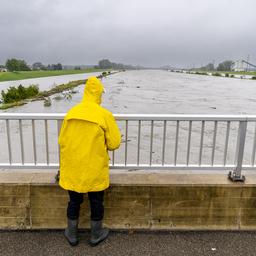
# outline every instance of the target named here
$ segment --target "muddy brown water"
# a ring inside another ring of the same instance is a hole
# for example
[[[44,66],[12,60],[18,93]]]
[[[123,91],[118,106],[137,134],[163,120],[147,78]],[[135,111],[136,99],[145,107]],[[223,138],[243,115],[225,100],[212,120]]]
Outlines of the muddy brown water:
[[[174,73],[158,70],[142,70],[138,71],[128,71],[115,74],[103,79],[106,90],[102,105],[114,113],[161,114],[215,114],[219,115],[230,114],[238,115],[243,114],[256,114],[256,81],[227,78]],[[30,112],[55,113],[64,113],[81,100],[84,86],[77,87],[78,93],[72,95],[72,100],[54,100],[52,95],[52,105],[45,108],[42,101],[32,102],[23,106],[2,111],[15,113]],[[163,122],[154,122],[152,164],[161,164],[162,159],[163,131]],[[127,163],[136,163],[137,159],[138,127],[138,122],[129,122]],[[175,156],[176,122],[167,122],[165,163],[173,164]],[[206,122],[202,156],[202,164],[211,164],[214,122]],[[150,122],[142,122],[141,135],[140,163],[148,163],[149,159],[150,139],[151,131]],[[188,129],[188,122],[180,122],[177,163],[185,164],[187,155]],[[226,131],[226,123],[222,122],[218,124],[216,140],[216,147],[214,153],[214,164],[223,164],[224,146]],[[190,164],[197,164],[199,160],[199,155],[201,123],[194,122],[192,128],[190,156]],[[37,162],[46,162],[44,125],[42,121],[37,121],[36,128]],[[12,155],[14,162],[21,162],[19,129],[17,121],[10,122],[11,129]],[[29,162],[34,160],[30,121],[23,121],[23,133],[25,144],[25,162]],[[58,162],[57,132],[56,123],[49,121],[49,140],[50,162]],[[238,124],[231,122],[231,126],[227,157],[227,164],[234,164],[235,152]],[[5,122],[0,121],[0,162],[8,162],[8,154],[6,130]],[[248,128],[245,155],[245,163],[250,165],[254,138],[254,123],[249,123]],[[115,155],[115,162],[124,163],[125,142]],[[60,79],[62,83],[87,77],[79,73],[79,78],[74,75],[53,78]],[[50,88],[54,80],[43,78],[42,88]],[[125,123],[119,122],[120,131],[125,134]],[[29,82],[34,83],[33,78]]]

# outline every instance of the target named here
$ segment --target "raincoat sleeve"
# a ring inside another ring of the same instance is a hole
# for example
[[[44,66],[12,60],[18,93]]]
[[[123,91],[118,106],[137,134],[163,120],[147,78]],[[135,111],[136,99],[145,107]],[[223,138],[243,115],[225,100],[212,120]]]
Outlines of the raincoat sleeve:
[[[106,125],[105,136],[107,149],[111,151],[116,149],[120,146],[121,140],[121,136],[120,131],[115,120],[114,116],[110,112],[106,115],[105,122],[106,120]]]
[[[62,123],[62,124],[59,137],[58,140],[59,145],[64,144],[62,143],[63,141],[63,137],[64,131],[66,127],[67,123],[68,122],[64,119]]]

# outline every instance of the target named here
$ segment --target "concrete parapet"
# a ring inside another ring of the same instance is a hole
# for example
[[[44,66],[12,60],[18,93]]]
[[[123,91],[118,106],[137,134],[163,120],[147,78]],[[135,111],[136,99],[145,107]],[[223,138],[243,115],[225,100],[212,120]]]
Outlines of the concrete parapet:
[[[243,230],[256,229],[256,175],[247,174],[245,183],[233,183],[227,179],[227,174],[215,173],[208,174],[198,173],[191,174],[163,171],[133,171],[111,170],[111,187],[106,191],[105,200],[105,216],[104,221],[105,225],[113,229],[190,230]],[[63,229],[66,224],[66,208],[68,200],[67,192],[59,187],[55,182],[55,172],[49,171],[34,172],[18,170],[20,171],[0,171],[0,229]],[[88,200],[84,201],[81,210],[80,228],[89,228],[89,209]]]

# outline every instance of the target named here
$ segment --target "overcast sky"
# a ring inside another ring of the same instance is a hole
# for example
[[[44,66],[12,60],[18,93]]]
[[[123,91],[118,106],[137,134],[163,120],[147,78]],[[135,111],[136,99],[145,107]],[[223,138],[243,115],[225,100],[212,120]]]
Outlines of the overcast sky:
[[[64,64],[96,64],[101,58],[108,58],[112,61],[130,64],[138,64],[148,66],[156,66],[169,64],[175,66],[191,67],[209,63],[214,60],[216,65],[220,60],[246,58],[250,54],[250,61],[256,64],[256,0],[250,0],[118,0],[0,0],[0,64],[5,62],[7,58],[15,57],[25,59],[29,63],[40,61],[45,64],[60,62]]]

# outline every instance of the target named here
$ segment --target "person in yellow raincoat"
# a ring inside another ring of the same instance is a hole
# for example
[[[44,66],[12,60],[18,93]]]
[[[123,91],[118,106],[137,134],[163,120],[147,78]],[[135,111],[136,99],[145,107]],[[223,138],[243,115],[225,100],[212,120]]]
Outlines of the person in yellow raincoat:
[[[74,246],[78,244],[78,224],[80,205],[83,201],[83,194],[88,192],[91,210],[91,234],[90,243],[93,247],[105,239],[108,235],[108,229],[102,229],[102,222],[104,214],[103,198],[105,189],[109,188],[109,161],[108,150],[114,150],[119,147],[121,140],[120,132],[112,113],[100,106],[102,95],[104,88],[100,80],[95,77],[89,77],[86,83],[83,98],[81,102],[69,110],[64,119],[59,137],[60,151],[60,178],[59,183],[61,187],[68,191],[70,199],[67,209],[67,216],[68,220],[67,227],[64,234],[70,244]]]

